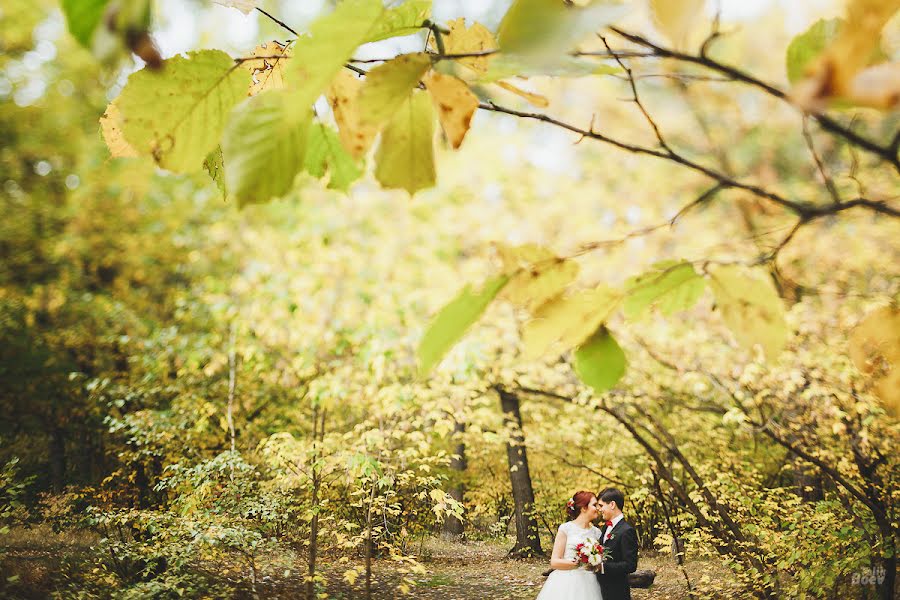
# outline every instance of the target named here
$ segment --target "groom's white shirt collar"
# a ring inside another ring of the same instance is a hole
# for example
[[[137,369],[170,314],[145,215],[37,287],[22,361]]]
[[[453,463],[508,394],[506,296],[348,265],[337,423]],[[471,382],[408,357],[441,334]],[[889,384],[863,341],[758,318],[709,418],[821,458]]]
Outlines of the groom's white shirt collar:
[[[608,531],[609,531],[617,525],[619,521],[623,519],[625,514],[621,513],[615,517],[611,520],[612,524],[607,530]]]

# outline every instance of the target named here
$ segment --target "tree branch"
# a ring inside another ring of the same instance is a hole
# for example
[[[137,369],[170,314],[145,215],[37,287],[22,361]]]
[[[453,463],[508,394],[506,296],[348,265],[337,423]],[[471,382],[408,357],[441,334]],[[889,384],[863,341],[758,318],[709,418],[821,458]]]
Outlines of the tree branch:
[[[859,500],[875,514],[883,513],[879,507],[869,499],[867,495],[849,481],[836,469],[823,460],[813,455],[797,445],[780,437],[773,429],[771,420],[764,422],[760,421],[756,422],[749,418],[749,414],[745,407],[717,376],[697,367],[686,369],[676,367],[672,362],[662,359],[653,353],[648,352],[652,358],[666,368],[675,369],[679,374],[687,370],[703,375],[729,395],[744,414],[748,415],[749,423],[776,443],[817,467],[824,473]],[[641,341],[642,346],[647,350],[647,345]]]
[[[300,34],[295,30],[263,9],[258,7],[255,7],[257,11],[264,15],[277,24],[294,35],[299,36]]]
[[[772,96],[786,102],[791,101],[785,92],[743,71],[710,58],[705,52],[698,56],[684,53],[663,47],[653,43],[642,36],[630,33],[616,27],[609,28],[628,41],[649,49],[652,56],[673,59],[698,65],[723,74],[730,78],[758,88]],[[900,157],[897,152],[900,148],[900,140],[895,139],[891,144],[884,146],[859,134],[823,113],[815,113],[811,115],[825,130],[842,137],[852,144],[869,152],[892,165],[900,173]]]
[[[589,130],[564,122],[545,114],[521,111],[501,106],[493,101],[479,103],[479,109],[501,113],[523,118],[536,120],[562,128],[585,137],[603,142],[632,153],[645,155],[672,161],[702,174],[719,183],[722,189],[731,188],[744,190],[760,198],[771,202],[810,220],[834,214],[859,206],[894,217],[900,217],[900,210],[889,205],[885,202],[859,198],[839,204],[818,205],[812,203],[790,200],[778,194],[755,185],[741,182],[723,173],[696,162],[669,149],[656,149],[625,142],[590,129]]]
[[[660,147],[668,151],[671,156],[673,153],[663,136],[659,128],[644,106],[639,97],[635,80],[632,71],[623,61],[609,45],[604,37],[599,36],[607,50],[613,57],[626,74],[632,93],[632,100],[639,109],[645,119],[652,129]]]

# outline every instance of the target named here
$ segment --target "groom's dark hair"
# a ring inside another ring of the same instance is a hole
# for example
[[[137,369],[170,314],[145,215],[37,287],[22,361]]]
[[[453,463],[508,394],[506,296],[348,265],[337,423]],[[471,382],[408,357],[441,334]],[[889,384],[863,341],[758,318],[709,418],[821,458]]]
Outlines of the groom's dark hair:
[[[623,492],[622,492],[616,488],[609,487],[601,491],[598,495],[601,501],[606,503],[615,501],[618,509],[623,510],[625,499]]]

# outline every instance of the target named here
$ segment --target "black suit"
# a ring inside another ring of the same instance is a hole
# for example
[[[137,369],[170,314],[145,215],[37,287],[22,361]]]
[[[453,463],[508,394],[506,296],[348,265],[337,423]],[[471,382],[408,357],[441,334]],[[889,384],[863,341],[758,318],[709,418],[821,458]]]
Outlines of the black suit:
[[[631,595],[627,576],[637,570],[638,558],[638,541],[636,530],[622,518],[612,529],[611,538],[603,545],[610,549],[611,558],[604,562],[603,573],[597,572],[596,575],[602,592],[603,600],[631,600]],[[605,536],[607,527],[605,524],[601,530],[601,542]]]

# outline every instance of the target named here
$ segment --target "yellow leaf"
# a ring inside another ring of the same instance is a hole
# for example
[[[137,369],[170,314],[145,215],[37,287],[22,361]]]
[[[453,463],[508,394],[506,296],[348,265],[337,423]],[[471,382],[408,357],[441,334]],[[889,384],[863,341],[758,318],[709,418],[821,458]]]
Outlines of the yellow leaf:
[[[739,343],[744,347],[751,348],[756,344],[761,344],[767,359],[775,358],[787,342],[789,332],[784,315],[784,305],[767,275],[758,271],[749,271],[737,266],[726,265],[717,267],[711,273],[710,284],[715,295],[718,310]]]
[[[464,18],[459,18],[447,23],[450,33],[442,35],[446,54],[467,54],[497,50],[497,43],[489,30],[479,23],[473,23],[471,27],[466,28]],[[482,74],[487,71],[489,56],[482,57],[470,57],[458,59],[454,61],[471,69],[477,73]]]
[[[284,76],[284,70],[286,59],[290,57],[287,48],[276,41],[260,44],[249,55],[257,58],[243,62],[243,66],[250,71],[252,78],[248,91],[248,95],[252,96],[268,89],[279,89],[285,87]]]
[[[421,189],[432,187],[436,180],[433,143],[433,113],[431,104],[425,94],[413,90],[385,128],[375,158],[376,164],[375,177],[385,188],[404,189],[411,195]]]
[[[827,101],[836,98],[852,98],[855,85],[865,98],[873,93],[869,88],[872,84],[866,81],[871,75],[855,83],[855,77],[868,63],[880,40],[880,33],[885,25],[900,8],[900,0],[851,0],[847,6],[846,21],[834,43],[825,50],[808,68],[807,77],[796,85],[791,94],[794,101],[804,109],[818,111],[823,110]],[[896,104],[896,98],[891,101],[892,93],[874,93],[876,98],[883,97],[881,101],[890,107]],[[875,71],[874,80],[881,81],[882,74]],[[895,71],[891,68],[889,79],[896,77]],[[896,91],[896,83],[886,86]],[[885,87],[883,83],[875,88]]]
[[[512,277],[503,292],[506,298],[533,311],[545,302],[561,294],[567,285],[577,277],[579,268],[576,262],[558,257],[549,250],[534,244],[527,244],[515,247],[498,244],[497,249],[503,263],[503,272]]]
[[[534,93],[528,92],[504,81],[499,81],[495,84],[506,90],[523,98],[530,103],[541,108],[545,108],[550,105],[546,97]]]
[[[453,149],[459,148],[469,128],[473,116],[479,105],[479,100],[463,81],[455,77],[431,71],[425,79],[424,83],[430,94],[442,127]]]
[[[107,108],[104,114],[100,119],[101,133],[113,158],[132,157],[137,157],[139,153],[125,140],[122,129],[123,118],[115,99]]]
[[[523,331],[524,353],[526,358],[533,359],[543,354],[557,342],[561,343],[558,351],[562,352],[583,342],[603,323],[607,320],[618,305],[621,298],[620,293],[604,285],[591,290],[583,290],[571,295],[553,299],[540,306],[534,314],[534,318],[525,324]]]
[[[857,368],[863,373],[871,377],[874,391],[893,415],[900,416],[900,308],[893,306],[885,306],[874,311],[867,315],[854,330],[849,339],[849,354]]]
[[[351,569],[344,572],[343,576],[349,585],[353,585],[358,577],[359,573],[356,569]]]
[[[371,145],[378,132],[378,128],[371,124],[364,123],[360,117],[361,113],[358,95],[363,83],[357,76],[347,70],[342,70],[335,78],[328,89],[327,96],[339,128],[339,136],[342,144],[349,153],[356,158],[363,156]]]
[[[651,15],[656,28],[668,38],[676,49],[684,49],[687,45],[689,35],[697,22],[702,21],[701,16],[705,0],[650,0]]]
[[[359,104],[363,111],[360,118],[362,123],[379,129],[387,123],[409,97],[409,93],[416,85],[431,65],[431,57],[426,53],[421,52],[401,55],[369,71],[362,87],[359,92]]]

